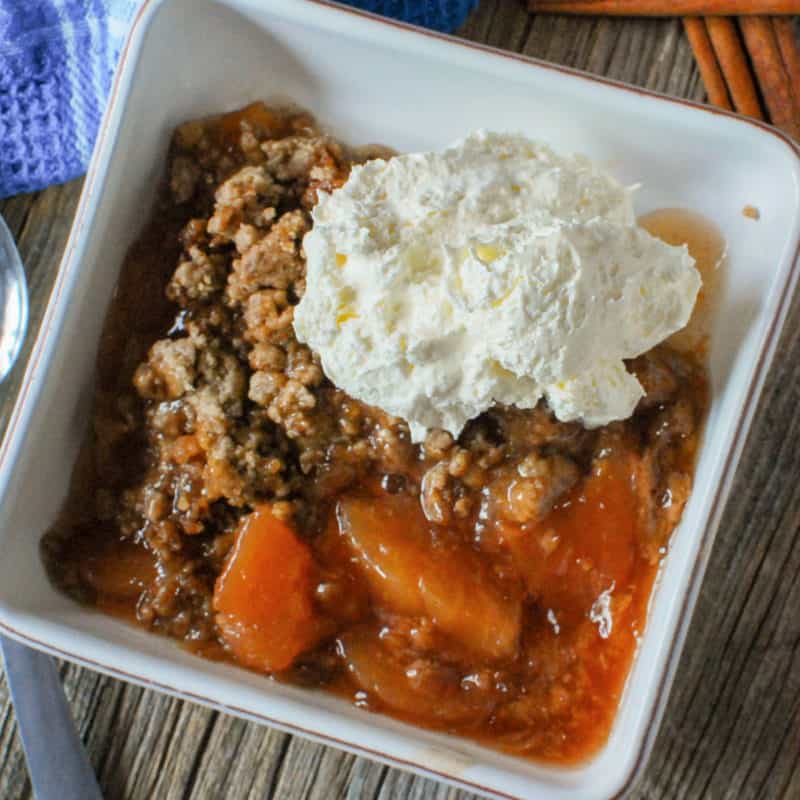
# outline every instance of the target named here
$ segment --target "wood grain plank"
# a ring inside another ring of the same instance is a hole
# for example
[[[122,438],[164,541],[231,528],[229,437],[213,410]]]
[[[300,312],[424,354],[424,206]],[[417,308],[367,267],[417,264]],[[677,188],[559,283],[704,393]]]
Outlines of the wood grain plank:
[[[796,451],[800,428],[800,307],[795,306],[761,405],[713,554],[659,739],[634,798],[800,798],[800,488],[793,476],[800,474],[800,456]],[[395,800],[471,800],[474,796],[407,773],[123,683],[69,664],[61,670],[77,723],[107,798],[131,800],[193,800],[198,798]],[[520,0],[484,0],[460,32],[463,37],[684,97],[703,99],[703,89],[678,20],[633,20],[530,15]],[[20,245],[31,287],[32,329],[38,327],[80,191],[80,181],[0,202],[0,207]],[[29,800],[31,791],[4,681],[0,680],[0,798]],[[5,425],[22,370],[18,367],[9,383],[0,388],[0,431]]]
[[[32,798],[32,789],[28,776],[20,740],[17,732],[16,725],[5,679],[0,680],[0,704],[2,704],[2,717],[0,721],[0,796],[11,798]]]

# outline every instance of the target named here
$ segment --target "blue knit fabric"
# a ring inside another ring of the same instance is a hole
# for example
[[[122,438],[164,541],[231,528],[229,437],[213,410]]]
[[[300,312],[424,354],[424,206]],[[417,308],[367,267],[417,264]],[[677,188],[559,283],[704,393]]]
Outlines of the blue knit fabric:
[[[428,28],[447,33],[455,31],[466,18],[469,13],[477,4],[478,0],[339,0],[345,4]]]
[[[0,197],[37,190],[51,184],[70,180],[84,173],[90,157],[120,51],[140,0],[0,0]],[[343,0],[346,4],[445,32],[455,31],[478,0]]]

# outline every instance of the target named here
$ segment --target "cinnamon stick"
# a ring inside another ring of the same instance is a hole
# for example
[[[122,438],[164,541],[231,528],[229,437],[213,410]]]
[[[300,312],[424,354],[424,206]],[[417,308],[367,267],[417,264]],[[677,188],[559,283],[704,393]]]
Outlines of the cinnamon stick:
[[[712,46],[704,20],[698,17],[684,17],[683,22],[687,35],[695,57],[706,92],[708,102],[723,109],[732,110],[732,105],[724,78]]]
[[[531,11],[565,14],[582,14],[644,16],[781,15],[800,15],[800,0],[529,0],[529,7]]]
[[[775,32],[782,59],[795,95],[796,103],[800,92],[800,51],[795,32],[794,23],[791,18],[774,18],[772,22]]]
[[[712,45],[727,83],[728,89],[735,108],[741,113],[759,119],[763,119],[756,89],[735,23],[727,17],[707,17],[705,22]]]
[[[775,30],[770,19],[762,16],[751,16],[740,20],[741,29],[758,81],[765,104],[773,124],[796,136],[800,133],[800,124],[788,72],[784,64]]]

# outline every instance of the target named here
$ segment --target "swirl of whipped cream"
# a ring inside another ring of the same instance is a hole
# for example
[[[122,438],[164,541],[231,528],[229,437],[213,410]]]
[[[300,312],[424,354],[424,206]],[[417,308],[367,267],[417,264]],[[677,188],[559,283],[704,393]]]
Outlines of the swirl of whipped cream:
[[[477,131],[440,152],[407,154],[354,167],[347,182],[331,194],[322,194],[313,212],[314,225],[303,241],[307,260],[307,289],[294,314],[295,335],[319,353],[325,373],[340,388],[356,398],[408,421],[415,442],[436,426],[457,436],[468,421],[496,403],[532,408],[543,396],[560,421],[580,420],[589,428],[631,416],[644,390],[622,361],[640,355],[687,324],[702,281],[686,248],[667,245],[636,225],[630,191],[584,157],[563,157],[523,136]]]

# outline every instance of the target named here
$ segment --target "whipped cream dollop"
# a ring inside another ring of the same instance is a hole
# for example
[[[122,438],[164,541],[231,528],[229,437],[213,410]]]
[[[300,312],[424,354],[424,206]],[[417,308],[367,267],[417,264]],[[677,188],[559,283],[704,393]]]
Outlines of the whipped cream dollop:
[[[442,428],[457,436],[467,422],[497,402],[530,409],[543,397],[560,421],[580,420],[589,428],[631,416],[644,390],[622,363],[654,346],[687,324],[702,281],[686,248],[669,246],[636,225],[630,191],[585,157],[563,157],[524,136],[477,131],[440,152],[407,154],[354,167],[346,184],[329,194],[321,194],[304,245],[307,261],[307,289],[293,316],[296,335],[320,355],[323,369],[332,382],[352,396],[408,421],[415,442],[430,428]]]

